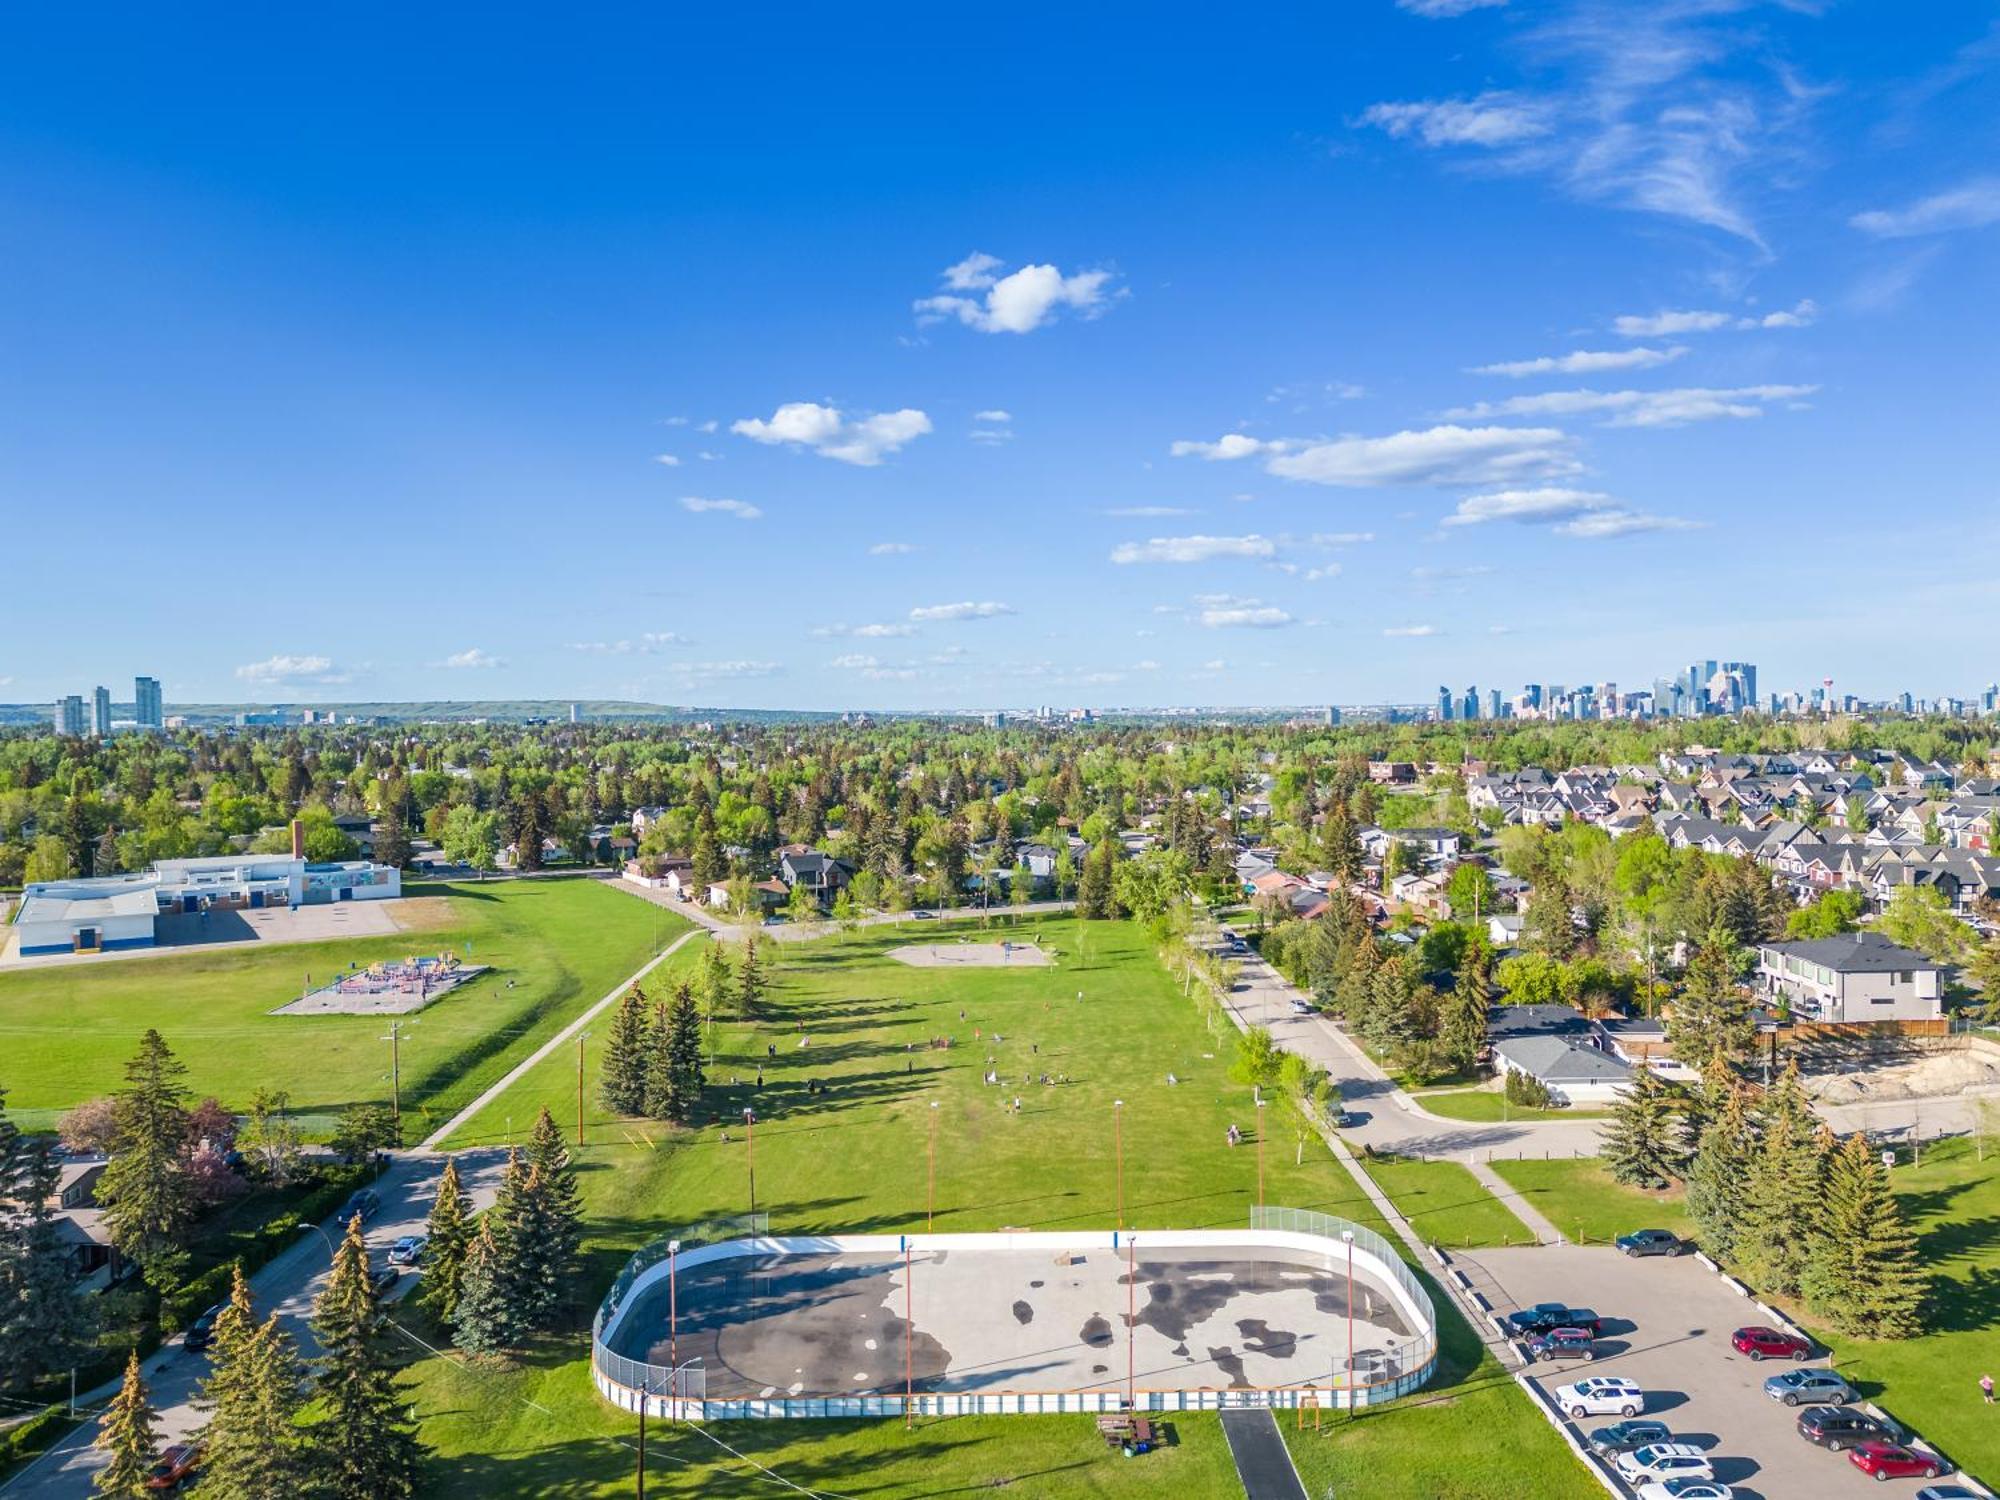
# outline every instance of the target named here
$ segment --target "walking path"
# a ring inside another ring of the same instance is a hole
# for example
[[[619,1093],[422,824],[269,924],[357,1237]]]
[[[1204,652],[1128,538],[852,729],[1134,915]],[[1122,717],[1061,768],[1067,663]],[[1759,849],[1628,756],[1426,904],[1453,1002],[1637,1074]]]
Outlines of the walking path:
[[[1271,1411],[1267,1408],[1224,1411],[1220,1422],[1248,1500],[1307,1500],[1306,1492]]]
[[[681,901],[663,888],[645,886],[619,877],[608,882],[626,893],[673,912],[712,931],[718,937],[741,941],[747,925],[733,916],[719,914],[701,904]],[[933,911],[923,907],[924,916],[918,916],[916,910],[900,912],[876,912],[854,919],[853,926],[860,928],[945,919],[960,922],[984,914],[979,907],[964,907]],[[756,924],[758,938],[789,943],[815,940],[835,935],[841,928],[831,920],[803,923]],[[1076,903],[1066,900],[1045,900],[1020,905],[1000,904],[988,909],[994,917],[1051,915],[1068,912]]]
[[[1493,1196],[1501,1200],[1535,1235],[1539,1243],[1549,1245],[1566,1243],[1565,1238],[1551,1221],[1534,1206],[1514,1187],[1485,1162],[1471,1160],[1466,1163],[1468,1170]]]

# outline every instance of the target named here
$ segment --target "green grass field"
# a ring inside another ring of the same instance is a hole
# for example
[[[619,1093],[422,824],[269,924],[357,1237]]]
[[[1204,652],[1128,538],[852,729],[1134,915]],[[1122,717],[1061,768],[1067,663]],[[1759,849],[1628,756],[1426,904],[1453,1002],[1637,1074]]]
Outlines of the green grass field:
[[[1491,1194],[1466,1167],[1454,1162],[1385,1156],[1371,1158],[1364,1164],[1367,1171],[1426,1242],[1450,1248],[1474,1248],[1535,1243],[1535,1236],[1505,1204]]]
[[[494,970],[405,1021],[401,1049],[402,1096],[408,1140],[457,1109],[686,927],[685,920],[594,880],[535,880],[413,887],[404,908],[416,929],[393,936],[96,962],[0,973],[0,1072],[12,1117],[29,1128],[47,1126],[64,1108],[115,1088],[144,1028],[156,1026],[186,1066],[189,1089],[240,1109],[259,1084],[289,1090],[293,1107],[323,1128],[349,1102],[390,1098],[388,1022],[380,1016],[273,1016],[267,1012],[297,996],[308,973],[320,984],[349,963],[456,949]]]
[[[1684,1212],[1681,1192],[1648,1193],[1614,1182],[1596,1158],[1496,1160],[1491,1163],[1495,1172],[1521,1192],[1526,1200],[1545,1215],[1563,1235],[1581,1244],[1606,1244],[1619,1235],[1643,1228],[1663,1228],[1685,1237],[1695,1234]]]
[[[1605,1118],[1610,1111],[1584,1108],[1541,1109],[1510,1104],[1500,1091],[1480,1088],[1455,1088],[1419,1091],[1412,1094],[1417,1103],[1430,1113],[1450,1119],[1481,1123],[1520,1120]]]
[[[1028,918],[1018,936],[1041,934],[1059,956],[1058,968],[912,969],[884,956],[902,942],[951,940],[952,927],[874,929],[806,945],[768,945],[776,985],[760,1017],[719,1027],[713,1122],[685,1132],[604,1118],[592,1096],[580,1172],[586,1209],[586,1259],[572,1334],[550,1340],[520,1364],[466,1366],[434,1356],[412,1366],[416,1404],[437,1455],[429,1494],[621,1496],[632,1482],[634,1421],[601,1403],[589,1383],[586,1326],[596,1300],[631,1251],[674,1227],[748,1207],[748,1166],[740,1109],[756,1107],[757,1198],[776,1231],[879,1232],[923,1227],[927,1197],[926,1146],[936,1100],[936,1227],[941,1231],[1113,1224],[1117,1197],[1112,1100],[1123,1098],[1127,1221],[1181,1227],[1243,1225],[1257,1192],[1257,1146],[1226,1144],[1227,1125],[1256,1126],[1250,1091],[1226,1078],[1235,1032],[1211,1031],[1152,956],[1150,940],[1132,926]],[[1219,1430],[1209,1417],[1176,1418],[1177,1446],[1135,1461],[1104,1451],[1088,1418],[959,1419],[924,1423],[908,1434],[900,1422],[717,1424],[712,1435],[827,1494],[916,1497],[998,1488],[1055,1500],[1161,1491],[1204,1497],[1240,1493]],[[1510,1492],[1566,1500],[1566,1454],[1511,1383],[1489,1381],[1462,1358],[1443,1383],[1406,1403],[1404,1418],[1369,1417],[1372,1446],[1359,1460],[1434,1440],[1499,1479],[1525,1452],[1554,1475],[1547,1489]],[[1264,1144],[1265,1198],[1385,1228],[1357,1184],[1321,1145],[1274,1136]],[[778,1487],[692,1433],[656,1442],[653,1493],[692,1497],[777,1493]],[[543,1101],[566,1120],[574,1109],[574,1054],[526,1076],[470,1124],[467,1138],[493,1141],[510,1115],[518,1133]],[[999,1089],[981,1083],[989,1058],[1008,1081]],[[1021,1081],[1045,1071],[1072,1079],[1059,1087]],[[699,945],[690,943],[669,965],[692,968]],[[751,1086],[758,1060],[767,1062],[766,1088]],[[935,1036],[955,1038],[948,1051],[925,1046]],[[807,1095],[807,1079],[824,1080],[827,1093]],[[1356,1461],[1329,1447],[1328,1463]]]

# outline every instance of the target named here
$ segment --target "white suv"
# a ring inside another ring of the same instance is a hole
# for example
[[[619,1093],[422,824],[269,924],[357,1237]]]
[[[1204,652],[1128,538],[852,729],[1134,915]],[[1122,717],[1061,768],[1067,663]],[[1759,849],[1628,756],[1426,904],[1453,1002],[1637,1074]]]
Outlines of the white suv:
[[[1700,1450],[1685,1442],[1666,1442],[1646,1446],[1618,1456],[1614,1464],[1620,1476],[1634,1484],[1648,1480],[1685,1479],[1710,1480],[1714,1478],[1711,1463]]]
[[[1633,1381],[1619,1377],[1595,1376],[1558,1388],[1554,1393],[1555,1402],[1562,1411],[1573,1418],[1602,1415],[1637,1416],[1645,1407],[1645,1392]]]

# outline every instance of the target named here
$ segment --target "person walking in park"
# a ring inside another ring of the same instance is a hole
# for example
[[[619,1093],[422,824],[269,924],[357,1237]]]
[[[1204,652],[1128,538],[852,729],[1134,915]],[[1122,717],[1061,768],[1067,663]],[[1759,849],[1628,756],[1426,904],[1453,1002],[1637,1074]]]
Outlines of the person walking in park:
[[[1979,1384],[1985,1404],[1994,1404],[1995,1399],[1993,1379],[1990,1374],[1982,1374],[1979,1380]]]

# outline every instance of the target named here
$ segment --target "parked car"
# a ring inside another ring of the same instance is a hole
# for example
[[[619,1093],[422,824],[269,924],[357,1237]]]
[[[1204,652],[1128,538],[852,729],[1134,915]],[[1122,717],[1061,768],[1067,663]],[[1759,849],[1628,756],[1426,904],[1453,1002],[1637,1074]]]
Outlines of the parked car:
[[[1613,1466],[1621,1477],[1633,1484],[1648,1480],[1683,1479],[1712,1480],[1714,1476],[1711,1463],[1702,1451],[1685,1442],[1667,1442],[1648,1446],[1617,1456]]]
[[[380,1198],[372,1189],[359,1189],[352,1195],[338,1216],[340,1225],[347,1225],[358,1215],[364,1223],[373,1219],[380,1209]]]
[[[371,1271],[371,1285],[378,1298],[382,1296],[395,1286],[400,1277],[400,1269],[394,1265],[386,1265]]]
[[[1597,1352],[1594,1339],[1585,1330],[1572,1328],[1558,1328],[1529,1341],[1526,1347],[1530,1360],[1555,1360],[1568,1359],[1595,1360]]]
[[[1953,1484],[1927,1486],[1915,1493],[1914,1500],[1982,1500],[1975,1492],[1961,1485]]]
[[[1895,1442],[1902,1435],[1887,1423],[1863,1411],[1845,1405],[1815,1405],[1800,1413],[1796,1429],[1808,1442],[1838,1452],[1866,1441]]]
[[[1634,1381],[1620,1377],[1598,1376],[1560,1387],[1553,1394],[1559,1408],[1573,1418],[1600,1415],[1637,1416],[1644,1408],[1646,1398],[1643,1389]]]
[[[1767,1378],[1764,1383],[1764,1394],[1789,1406],[1814,1405],[1841,1405],[1854,1401],[1858,1394],[1841,1375],[1829,1369],[1794,1369]]]
[[[1615,1241],[1616,1247],[1629,1257],[1666,1256],[1679,1256],[1689,1252],[1693,1245],[1668,1231],[1657,1229],[1644,1229],[1620,1236]]]
[[[415,1266],[421,1263],[427,1242],[423,1235],[405,1235],[396,1240],[388,1251],[388,1262],[395,1266]]]
[[[1290,1008],[1293,1014],[1302,1017],[1314,1015],[1314,1007],[1307,1001],[1300,998],[1295,998],[1290,1001]]]
[[[1683,1478],[1674,1478],[1665,1480],[1647,1482],[1639,1486],[1636,1492],[1639,1500],[1733,1500],[1735,1492],[1729,1485],[1718,1481]]]
[[[1509,1315],[1506,1321],[1509,1328],[1516,1336],[1530,1337],[1544,1334],[1559,1328],[1580,1329],[1595,1337],[1601,1332],[1601,1321],[1595,1312],[1587,1309],[1569,1307],[1560,1303],[1541,1303]]]
[[[188,1352],[200,1352],[208,1348],[213,1341],[215,1322],[227,1304],[217,1304],[208,1308],[197,1317],[184,1334],[183,1345]]]
[[[1672,1441],[1672,1433],[1665,1423],[1651,1419],[1633,1419],[1590,1431],[1587,1439],[1593,1451],[1602,1456],[1611,1457],[1651,1444]]]
[[[1882,1481],[1892,1478],[1915,1477],[1938,1478],[1951,1467],[1941,1457],[1933,1453],[1921,1452],[1899,1444],[1886,1442],[1863,1442],[1848,1452],[1848,1458],[1851,1463],[1872,1478]]]
[[[1753,1362],[1767,1358],[1791,1358],[1802,1361],[1811,1357],[1814,1345],[1800,1336],[1762,1325],[1754,1325],[1737,1329],[1731,1336],[1732,1345],[1737,1352],[1747,1355]]]
[[[147,1475],[146,1489],[156,1491],[176,1491],[195,1476],[202,1454],[200,1444],[175,1444],[166,1448]]]
[[[916,909],[911,914],[912,918],[916,920],[924,920],[935,918],[935,913],[927,909]]]

